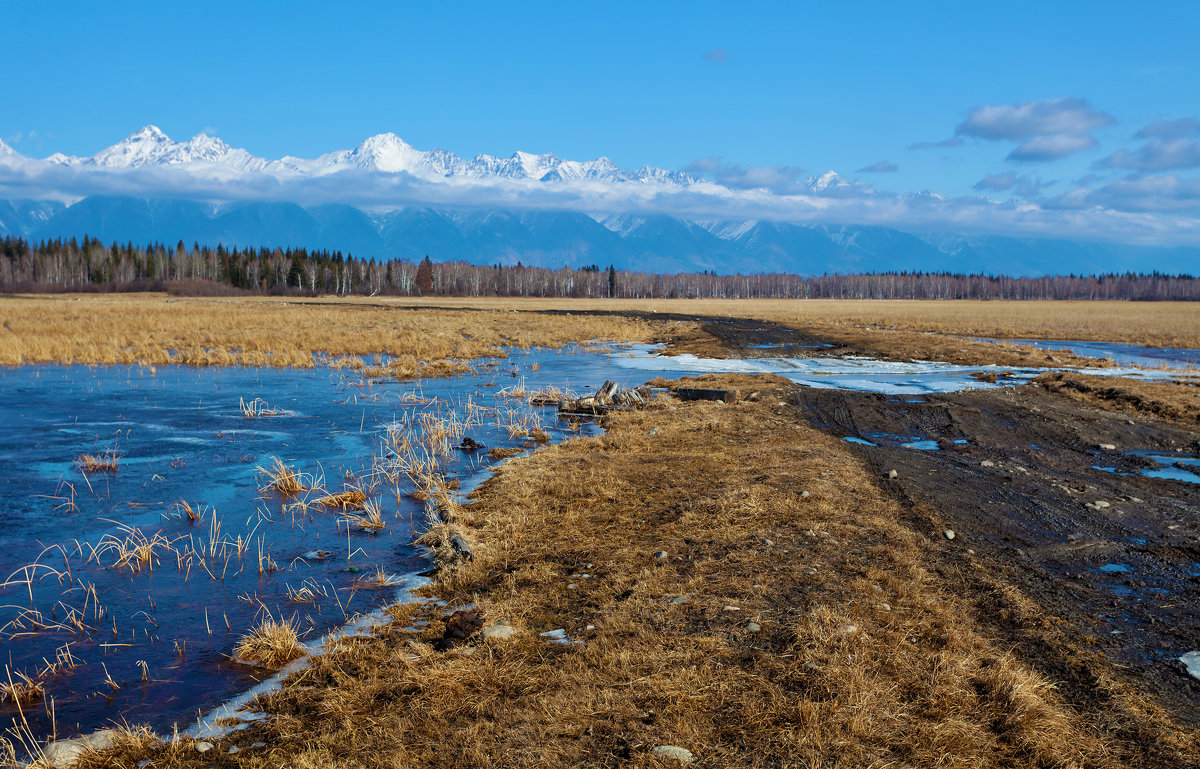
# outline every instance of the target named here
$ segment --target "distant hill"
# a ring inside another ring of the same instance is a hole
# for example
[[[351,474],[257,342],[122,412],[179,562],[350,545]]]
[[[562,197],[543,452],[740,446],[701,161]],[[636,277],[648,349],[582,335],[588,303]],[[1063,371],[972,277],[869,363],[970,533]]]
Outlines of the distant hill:
[[[333,250],[366,258],[419,260],[427,254],[439,261],[461,260],[476,264],[517,264],[547,267],[595,265],[662,273],[712,271],[718,274],[785,272],[806,275],[895,271],[948,272],[1020,276],[1123,272],[1200,273],[1200,247],[1170,248],[1032,238],[906,232],[879,226],[809,226],[767,221],[691,221],[663,215],[614,215],[595,217],[571,211],[533,210],[406,208],[379,213],[344,205],[301,206],[291,203],[241,202],[220,205],[186,200],[93,196],[70,206],[47,201],[0,201],[0,233],[37,240],[89,236],[108,242],[154,242],[249,247],[298,247]]]

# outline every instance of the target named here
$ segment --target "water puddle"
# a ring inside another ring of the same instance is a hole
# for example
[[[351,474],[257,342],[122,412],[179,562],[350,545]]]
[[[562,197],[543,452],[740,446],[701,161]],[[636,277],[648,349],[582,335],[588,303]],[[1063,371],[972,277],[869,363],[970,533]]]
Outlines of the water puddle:
[[[1128,344],[1099,342],[1087,342],[1064,340],[1027,340],[1017,339],[1007,340],[989,339],[983,338],[975,341],[1024,345],[1043,350],[1057,350],[1066,349],[1079,356],[1112,359],[1120,366],[1135,366],[1153,369],[1169,368],[1174,369],[1193,369],[1200,366],[1200,350],[1184,348],[1155,348]]]
[[[940,450],[940,446],[936,440],[928,439],[922,439],[901,444],[903,448],[906,448],[920,450],[931,450],[933,451]]]
[[[662,345],[635,345],[612,356],[615,364],[627,369],[643,371],[669,371],[673,376],[719,373],[774,374],[800,384],[816,388],[849,390],[899,395],[917,395],[954,392],[966,389],[996,388],[1027,383],[1040,374],[1054,370],[1061,370],[1110,376],[1126,376],[1147,379],[1166,379],[1181,376],[1200,376],[1200,371],[1183,372],[1172,370],[1151,371],[1131,368],[1089,369],[1057,369],[990,366],[967,366],[937,362],[917,361],[899,362],[852,356],[836,358],[797,358],[771,357],[740,359],[709,359],[687,354],[667,356],[657,354]]]
[[[1124,472],[1112,465],[1091,465],[1093,469],[1117,475],[1128,476],[1139,474],[1145,477],[1175,480],[1200,485],[1200,457],[1184,454],[1176,454],[1153,451],[1129,451],[1128,455],[1140,457],[1154,462],[1156,466],[1139,468],[1134,472]]]
[[[869,446],[873,446],[873,447],[878,445],[862,438],[857,437],[853,436],[848,436],[843,438],[845,441],[861,445]]]
[[[34,736],[50,733],[49,703],[52,699],[59,738],[90,732],[112,721],[148,724],[162,732],[189,725],[197,713],[253,688],[271,674],[231,659],[234,644],[266,614],[292,621],[312,645],[359,617],[372,618],[430,565],[423,549],[411,544],[426,526],[424,504],[414,483],[416,445],[464,495],[490,476],[490,448],[521,451],[599,428],[558,419],[553,407],[530,407],[527,396],[547,386],[586,393],[611,377],[625,387],[640,385],[643,374],[615,366],[604,351],[512,351],[500,366],[481,363],[470,375],[420,382],[366,382],[350,372],[321,367],[309,371],[286,369],[42,365],[0,369],[0,621],[3,664],[42,683],[46,696],[23,707]],[[261,472],[277,458],[298,473],[303,485],[322,489],[285,497],[264,488],[270,480]],[[358,489],[365,498],[344,508],[318,503],[321,496]],[[248,418],[239,405],[260,398],[274,414]],[[116,468],[83,473],[75,464],[85,454]],[[19,719],[14,706],[0,703],[0,730]],[[465,436],[485,447],[471,452],[454,447]]]

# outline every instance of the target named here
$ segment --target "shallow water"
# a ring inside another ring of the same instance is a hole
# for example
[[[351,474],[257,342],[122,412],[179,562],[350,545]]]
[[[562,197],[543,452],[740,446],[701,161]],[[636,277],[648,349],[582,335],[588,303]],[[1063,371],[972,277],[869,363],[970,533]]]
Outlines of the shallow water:
[[[613,356],[613,362],[625,368],[643,371],[669,371],[673,376],[718,373],[776,374],[796,383],[816,388],[839,389],[900,395],[913,395],[954,392],[966,389],[989,389],[1023,384],[1048,371],[1072,371],[1110,376],[1127,376],[1149,379],[1171,378],[1181,375],[1177,370],[1150,371],[1125,368],[1091,369],[1057,369],[987,365],[971,366],[925,361],[887,361],[858,357],[822,358],[793,358],[771,357],[743,359],[709,359],[687,354],[671,356],[659,355],[657,345],[635,345]],[[997,374],[996,383],[980,381],[975,375],[981,373]],[[1196,375],[1200,372],[1192,371],[1183,375]]]
[[[1099,358],[1112,358],[1118,365],[1157,368],[1189,369],[1200,366],[1200,350],[1185,348],[1155,348],[1129,344],[1098,342],[1087,342],[1064,340],[1012,340],[980,339],[979,341],[1008,343],[1030,346],[1045,350],[1069,349],[1076,355]]]
[[[59,737],[90,731],[112,721],[147,722],[159,730],[188,725],[196,716],[270,673],[231,660],[233,645],[265,613],[294,620],[311,640],[350,618],[394,601],[398,589],[430,564],[412,541],[425,525],[425,509],[405,477],[385,478],[378,473],[388,456],[388,430],[410,434],[421,414],[475,416],[465,433],[488,447],[518,446],[526,439],[509,435],[512,421],[538,422],[554,441],[572,433],[550,408],[533,408],[500,392],[520,385],[530,392],[547,384],[587,392],[612,377],[626,387],[642,383],[639,375],[612,367],[602,352],[514,351],[508,359],[481,362],[474,374],[420,383],[374,383],[334,370],[162,367],[156,369],[45,365],[0,369],[0,581],[0,641],[9,670],[42,675],[48,698],[25,709],[37,736],[49,733],[48,703],[52,697]],[[349,525],[340,511],[317,507],[289,511],[280,496],[260,493],[259,468],[275,457],[338,492],[349,479],[373,481],[372,498],[380,503],[386,528],[372,535]],[[453,450],[441,459],[446,476],[479,482],[487,477],[488,454]],[[117,567],[117,544],[139,535],[155,543],[153,565]],[[73,466],[76,456],[111,451],[120,456],[117,472],[84,474]],[[261,398],[283,414],[247,419],[239,409],[239,399]],[[377,570],[395,577],[394,584],[378,589],[362,583]],[[312,603],[289,602],[287,591],[308,587],[316,594]],[[194,524],[175,505],[182,499],[202,512]],[[0,727],[18,714],[7,704],[0,706]]]

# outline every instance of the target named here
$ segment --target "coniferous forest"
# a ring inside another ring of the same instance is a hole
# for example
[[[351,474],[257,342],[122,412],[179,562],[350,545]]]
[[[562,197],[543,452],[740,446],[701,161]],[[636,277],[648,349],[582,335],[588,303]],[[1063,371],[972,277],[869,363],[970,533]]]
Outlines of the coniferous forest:
[[[788,274],[719,275],[711,272],[664,274],[619,270],[598,265],[552,269],[514,265],[481,266],[461,261],[436,262],[428,256],[418,263],[357,258],[337,251],[275,248],[244,249],[178,244],[106,244],[85,236],[81,239],[33,242],[11,237],[0,239],[0,290],[9,292],[167,291],[183,294],[251,293],[256,294],[442,296],[485,296],[661,298],[993,299],[1200,300],[1200,278],[1189,275],[1142,274],[1066,275],[1032,277],[941,273],[881,273],[808,276]]]

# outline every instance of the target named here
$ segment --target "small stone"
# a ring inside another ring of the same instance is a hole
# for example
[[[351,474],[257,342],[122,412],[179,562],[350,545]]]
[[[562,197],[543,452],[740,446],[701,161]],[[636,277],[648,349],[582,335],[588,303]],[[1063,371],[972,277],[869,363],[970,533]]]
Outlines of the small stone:
[[[578,584],[574,583],[570,583],[566,586],[568,590],[573,590],[578,589]]]
[[[689,599],[685,596],[678,596],[670,599],[669,603],[678,605],[687,603]]]
[[[194,744],[194,748],[197,752],[202,753],[206,753],[212,750],[214,747],[212,743],[206,741],[202,741]]]
[[[586,631],[592,631],[596,629],[596,626],[593,624],[589,624],[583,629]]]
[[[751,621],[746,624],[747,631],[751,633],[757,633],[761,631],[761,626],[757,622]]]
[[[668,555],[667,551],[663,550],[653,552],[653,557],[660,560],[667,559]]]
[[[262,748],[267,746],[266,743],[262,742],[255,742],[250,745],[251,748]]]
[[[770,539],[764,538],[763,542],[765,546],[769,547],[774,545],[774,542]]]
[[[898,471],[894,469],[888,470],[887,477],[890,479],[895,479],[899,477]]]
[[[670,745],[660,745],[651,749],[651,754],[659,757],[673,759],[683,764],[691,763],[694,759],[693,754],[688,750],[681,747]]]
[[[812,575],[818,574],[818,569],[810,566],[804,569],[805,573]]]
[[[1098,445],[1098,449],[1106,451],[1114,451],[1117,447],[1113,444],[1107,443],[1103,443]]]
[[[882,610],[890,612],[891,608],[889,604],[885,602],[879,605]]]
[[[484,640],[492,639],[499,640],[506,640],[512,638],[516,633],[516,629],[509,625],[503,624],[497,624],[484,629],[481,634]]]
[[[227,752],[229,754],[236,754],[240,752],[240,749],[236,745],[232,746],[231,746]]]
[[[943,532],[944,537],[948,540],[954,540],[956,537],[956,533],[951,529],[945,529]]]
[[[810,496],[811,496],[810,492],[806,490],[800,492],[800,497],[802,498],[806,498]]]
[[[655,435],[659,432],[657,427],[653,427],[644,434],[649,435]]]
[[[778,401],[777,406],[780,407],[786,407],[787,403],[783,401]]]
[[[740,607],[728,605],[722,610],[729,612],[733,612],[740,611]]]
[[[984,460],[979,464],[983,467],[995,467],[995,463],[990,460]]]

